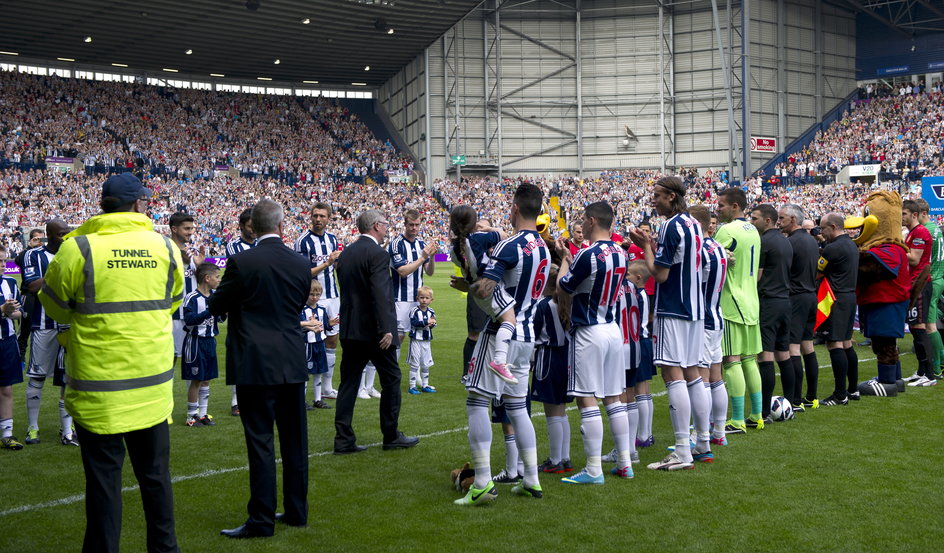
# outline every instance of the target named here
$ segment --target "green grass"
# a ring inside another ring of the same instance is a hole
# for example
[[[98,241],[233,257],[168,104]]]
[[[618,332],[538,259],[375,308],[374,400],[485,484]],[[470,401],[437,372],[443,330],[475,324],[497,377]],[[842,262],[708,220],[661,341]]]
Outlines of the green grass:
[[[333,410],[309,412],[311,518],[307,529],[278,527],[274,539],[234,542],[218,535],[219,529],[233,527],[244,521],[248,489],[245,447],[239,419],[229,416],[230,391],[220,380],[213,383],[210,410],[219,424],[214,428],[184,427],[185,383],[176,381],[175,423],[171,431],[177,533],[183,551],[537,551],[625,549],[643,551],[933,551],[944,539],[939,521],[942,510],[941,388],[913,389],[895,399],[866,398],[847,407],[822,408],[799,415],[797,419],[731,439],[731,446],[716,449],[717,462],[686,473],[657,473],[638,467],[632,482],[608,478],[605,486],[569,487],[549,475],[541,476],[546,498],[540,501],[514,497],[502,486],[498,502],[486,509],[456,508],[448,472],[468,459],[464,393],[458,381],[465,331],[464,300],[446,285],[452,267],[442,263],[431,279],[439,322],[434,343],[432,382],[439,394],[406,395],[406,369],[400,429],[425,437],[413,450],[384,452],[378,446],[356,456],[332,456]],[[5,529],[1,551],[78,551],[84,530],[84,483],[79,450],[57,444],[57,388],[46,387],[41,415],[42,443],[17,452],[0,451],[0,527]],[[137,490],[124,493],[123,551],[145,551],[143,515]],[[664,396],[654,398],[656,447],[641,450],[643,464],[660,459],[672,436]],[[359,400],[354,422],[360,443],[376,445],[381,441],[375,400]],[[14,387],[16,435],[25,438],[24,384]],[[577,417],[570,411],[574,465],[582,466],[583,456]],[[873,376],[876,368],[871,351],[859,347],[861,379]],[[492,461],[495,472],[504,465],[500,430],[496,425]],[[547,455],[546,429],[543,416],[536,416],[540,458]],[[821,370],[821,397],[832,389],[831,370]],[[915,369],[914,355],[902,358],[907,375]],[[136,484],[127,465],[124,480],[127,487]],[[665,390],[658,377],[653,382],[653,394]],[[817,348],[822,365],[830,363],[824,349]],[[604,452],[612,445],[607,431]],[[900,348],[910,351],[910,338]]]

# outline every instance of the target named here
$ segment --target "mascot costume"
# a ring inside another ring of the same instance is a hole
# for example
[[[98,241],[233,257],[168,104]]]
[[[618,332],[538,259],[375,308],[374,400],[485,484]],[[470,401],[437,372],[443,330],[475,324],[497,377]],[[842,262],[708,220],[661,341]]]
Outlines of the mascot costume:
[[[860,231],[853,241],[859,246],[860,256],[859,271],[856,291],[860,325],[863,334],[870,339],[878,362],[878,377],[858,384],[859,394],[886,397],[895,396],[904,390],[897,340],[903,338],[906,311],[915,306],[921,295],[924,279],[916,279],[914,288],[910,287],[910,271],[907,255],[908,250],[901,237],[902,199],[896,191],[878,190],[869,194],[862,217],[850,217],[845,220],[845,228]]]

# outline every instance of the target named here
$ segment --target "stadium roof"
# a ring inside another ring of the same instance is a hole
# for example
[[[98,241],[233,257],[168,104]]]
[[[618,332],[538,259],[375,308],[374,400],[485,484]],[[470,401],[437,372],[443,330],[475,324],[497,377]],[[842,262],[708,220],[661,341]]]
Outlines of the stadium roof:
[[[11,51],[27,57],[53,60],[59,57],[96,65],[123,64],[134,70],[160,71],[167,68],[190,74],[219,74],[231,78],[269,77],[275,81],[316,81],[327,84],[365,83],[373,86],[382,84],[477,5],[480,0],[156,0],[147,1],[59,0],[31,0],[27,2],[6,2],[0,10],[0,51]]]

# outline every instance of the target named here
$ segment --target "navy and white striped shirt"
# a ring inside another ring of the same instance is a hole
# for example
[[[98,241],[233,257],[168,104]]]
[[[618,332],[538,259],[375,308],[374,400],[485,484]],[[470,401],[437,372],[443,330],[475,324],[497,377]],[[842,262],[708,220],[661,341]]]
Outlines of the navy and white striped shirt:
[[[622,334],[624,343],[627,347],[628,357],[625,362],[627,368],[638,368],[641,357],[641,352],[639,341],[643,331],[642,316],[637,293],[635,286],[626,279],[620,295],[619,306],[619,324]]]
[[[46,246],[41,246],[27,251],[24,260],[23,279],[24,287],[33,282],[44,278],[50,262],[53,258],[54,254],[48,250]],[[56,322],[46,314],[41,302],[37,299],[32,302],[32,307],[29,315],[30,319],[31,329],[56,329]]]
[[[496,281],[514,301],[516,317],[516,328],[512,338],[517,341],[526,342],[533,342],[533,325],[534,305],[542,296],[549,275],[550,255],[547,247],[542,237],[534,230],[523,230],[496,245],[481,277]],[[502,321],[491,320],[487,328],[490,333],[496,333]]]
[[[640,311],[641,322],[640,337],[642,339],[647,339],[650,337],[649,330],[649,322],[650,310],[649,297],[644,287],[640,288],[635,288],[635,292]]]
[[[703,286],[705,301],[705,321],[704,325],[706,330],[723,330],[723,319],[720,306],[720,299],[727,272],[727,256],[723,247],[712,238],[706,236],[703,247]]]
[[[425,263],[420,265],[414,272],[403,278],[399,273],[398,268],[422,258],[426,243],[419,238],[411,242],[401,234],[392,240],[387,248],[390,258],[392,293],[394,301],[409,302],[416,301],[417,290],[423,285],[423,275]]]
[[[433,337],[432,328],[436,325],[428,326],[431,318],[435,318],[435,313],[432,308],[428,308],[424,311],[418,307],[413,307],[409,313],[411,329],[409,333],[411,340],[431,341]]]
[[[489,260],[489,251],[501,241],[500,233],[496,231],[482,231],[468,235],[459,245],[462,250],[462,257],[454,249],[452,256],[454,263],[459,266],[466,280],[471,283],[481,277]],[[460,258],[464,258],[464,263],[460,262]]]
[[[185,297],[190,294],[196,291],[197,287],[196,274],[197,265],[193,257],[191,257],[190,261],[184,268],[184,290],[183,292]],[[184,315],[185,301],[172,315],[172,319],[177,320],[184,320]]]
[[[229,242],[226,246],[225,251],[227,259],[235,255],[253,247],[254,243],[247,242],[241,237],[240,237]]]
[[[299,317],[300,322],[306,321],[313,318],[321,322],[324,329],[320,332],[306,331],[306,343],[315,343],[324,342],[326,336],[326,332],[332,330],[332,326],[329,320],[326,309],[318,304],[314,308],[306,305],[303,309]]]
[[[701,268],[703,235],[700,224],[686,212],[675,215],[663,224],[660,230],[655,260],[656,265],[669,268],[669,273],[666,281],[656,285],[655,315],[693,321],[704,319],[704,299]]]
[[[573,295],[571,318],[572,326],[588,326],[615,322],[617,318],[616,306],[625,278],[627,263],[625,252],[620,246],[609,240],[600,240],[579,251],[570,265],[568,272],[558,284],[566,292]]]
[[[544,296],[535,304],[534,327],[534,333],[536,346],[558,347],[562,347],[566,345],[567,336],[559,317],[557,303],[549,296]]]
[[[2,293],[2,301],[13,300],[22,303],[21,294],[14,278],[4,276],[0,285],[0,293]],[[0,322],[0,339],[5,339],[9,337],[17,337],[13,321],[7,318],[3,318]]]
[[[199,290],[195,290],[185,296],[182,305],[184,313],[183,318],[185,326],[185,332],[191,336],[208,337],[214,337],[219,335],[218,322],[225,320],[225,316],[215,317],[210,314],[208,307],[208,296],[204,296]]]
[[[327,232],[322,235],[314,234],[311,230],[307,230],[294,242],[294,250],[309,260],[312,268],[325,263],[332,252],[340,250],[336,236]],[[329,265],[315,277],[323,286],[323,299],[331,299],[339,297],[339,292],[335,277],[335,265]]]

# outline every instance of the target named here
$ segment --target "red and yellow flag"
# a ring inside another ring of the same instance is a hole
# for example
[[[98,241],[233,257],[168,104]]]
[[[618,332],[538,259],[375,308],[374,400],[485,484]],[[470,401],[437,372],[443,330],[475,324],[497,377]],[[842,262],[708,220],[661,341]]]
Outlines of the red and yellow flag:
[[[817,295],[817,309],[814,330],[817,330],[821,325],[829,316],[833,305],[836,299],[833,291],[826,278],[822,278]]]

